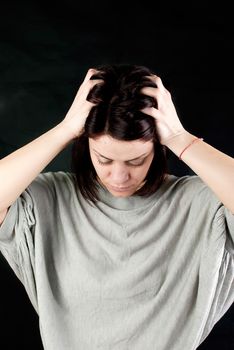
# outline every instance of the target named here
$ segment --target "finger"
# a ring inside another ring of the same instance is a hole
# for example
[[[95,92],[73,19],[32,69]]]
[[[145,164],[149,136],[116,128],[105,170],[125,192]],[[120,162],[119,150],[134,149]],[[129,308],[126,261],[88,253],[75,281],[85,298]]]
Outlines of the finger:
[[[155,119],[159,118],[160,114],[160,112],[158,111],[159,110],[153,107],[146,107],[142,109],[141,108],[141,112],[148,115],[153,117]]]
[[[88,82],[86,81],[90,80],[91,76],[98,72],[98,70],[93,68],[90,68],[87,73],[85,77],[83,82]]]
[[[83,83],[80,87],[77,93],[77,96],[84,95],[85,95],[85,99],[87,97],[89,93],[95,85],[100,84],[104,82],[102,79],[96,79],[94,80],[87,80],[85,84],[83,81]]]
[[[147,76],[147,78],[151,79],[157,86],[160,90],[166,89],[165,88],[160,77],[156,75],[149,75],[151,76]]]
[[[92,100],[93,100],[91,103],[90,98],[89,94],[93,91],[92,90],[96,85],[103,84],[104,82],[104,81],[100,79],[96,79],[94,80],[89,80],[86,84],[86,88],[85,86],[84,92],[86,96],[86,100],[90,102],[90,103],[96,104],[100,102],[100,98],[97,98],[96,96],[95,100],[93,96]]]
[[[88,80],[85,85],[84,84],[83,90],[85,93],[89,92],[94,86],[98,84],[103,83],[103,80],[101,79],[97,79],[93,80]]]
[[[156,98],[160,95],[160,93],[157,88],[151,87],[145,86],[147,87],[143,87],[140,91],[145,95]]]

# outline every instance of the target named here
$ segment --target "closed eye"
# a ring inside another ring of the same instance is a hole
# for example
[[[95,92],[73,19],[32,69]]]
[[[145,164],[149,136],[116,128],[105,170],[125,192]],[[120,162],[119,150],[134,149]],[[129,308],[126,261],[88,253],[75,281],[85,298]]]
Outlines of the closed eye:
[[[134,161],[130,162],[132,161],[125,162],[128,164],[126,165],[135,166],[140,166],[144,164],[145,160],[146,159],[141,160],[140,162],[138,161],[139,162]],[[104,161],[104,162],[99,159],[97,159],[98,163],[101,165],[108,165],[112,163],[112,161],[110,160]]]
[[[98,163],[102,165],[106,165],[111,163],[113,161],[108,161],[102,162],[101,160],[97,159]]]
[[[136,162],[137,161],[133,162],[134,161],[130,162],[127,163],[131,166],[140,166],[144,164],[145,160],[144,158],[143,160],[142,160],[139,162],[140,161]]]

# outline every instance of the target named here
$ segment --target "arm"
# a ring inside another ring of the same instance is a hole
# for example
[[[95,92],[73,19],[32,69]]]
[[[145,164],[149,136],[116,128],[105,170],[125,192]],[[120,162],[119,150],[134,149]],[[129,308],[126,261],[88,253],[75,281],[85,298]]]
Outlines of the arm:
[[[64,120],[56,126],[36,139],[0,160],[0,219],[3,220],[9,207],[44,168],[48,165],[49,162],[71,142],[74,138],[79,136],[82,132],[85,124],[85,122],[90,110],[95,104],[90,102],[86,99],[89,92],[96,83],[101,81],[96,79],[90,81],[90,77],[97,71],[93,69],[89,69],[87,74],[77,93],[77,94]]]
[[[207,184],[225,206],[234,214],[234,195],[233,191],[234,177],[234,159],[201,140],[191,145],[188,149],[186,149],[182,156],[182,160]],[[172,152],[179,156],[181,151],[196,137],[188,132],[185,132],[171,139],[166,145]]]
[[[36,139],[0,160],[0,213],[3,218],[6,214],[6,210],[17,198],[34,179],[57,154],[64,149],[67,144],[72,140],[69,129],[67,129],[61,124],[58,125]]]
[[[234,195],[233,191],[234,175],[234,159],[211,146],[205,142],[200,140],[188,147],[182,155],[182,159],[211,189],[225,206],[234,214]],[[149,96],[154,97],[157,102],[157,108],[151,107],[145,108],[141,111],[155,118],[156,126],[160,136],[160,143],[166,146],[178,156],[196,137],[185,130],[180,121],[168,90],[163,85],[161,79],[157,76],[153,75],[149,77],[155,84],[155,87],[146,87],[142,89],[142,92]]]

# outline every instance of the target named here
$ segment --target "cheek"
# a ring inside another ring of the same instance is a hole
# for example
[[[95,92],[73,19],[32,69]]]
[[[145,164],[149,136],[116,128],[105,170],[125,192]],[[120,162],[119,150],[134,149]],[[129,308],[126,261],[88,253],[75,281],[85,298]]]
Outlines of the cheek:
[[[151,165],[152,161],[153,158],[152,158],[147,161],[146,162],[143,166],[142,168],[142,172],[147,173]]]
[[[148,171],[149,167],[148,165],[143,167],[142,167],[139,172],[137,172],[135,173],[139,175],[137,176],[145,177]]]
[[[108,167],[103,166],[97,163],[98,162],[93,162],[93,165],[97,174],[100,178],[103,177],[107,176],[107,175],[109,172]]]
[[[131,177],[134,181],[134,179],[137,181],[142,181],[145,177],[147,174],[149,167],[149,165],[143,165],[145,166],[138,167],[134,167],[130,169],[129,170],[130,175],[131,173]]]

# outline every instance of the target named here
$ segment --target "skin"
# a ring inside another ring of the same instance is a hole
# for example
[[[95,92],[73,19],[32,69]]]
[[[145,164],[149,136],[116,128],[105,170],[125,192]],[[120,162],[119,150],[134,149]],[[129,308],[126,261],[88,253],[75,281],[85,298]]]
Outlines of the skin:
[[[160,143],[168,147],[175,155],[180,156],[183,151],[182,159],[210,188],[215,193],[217,197],[232,214],[234,214],[233,180],[234,176],[234,159],[205,142],[198,142],[192,143],[196,136],[188,132],[184,128],[179,119],[169,91],[164,86],[159,76],[149,76],[152,81],[156,83],[157,88],[146,87],[141,90],[142,93],[154,98],[157,102],[157,108],[152,107],[143,109],[142,112],[154,117],[159,137]],[[97,83],[101,83],[101,80],[90,80],[90,78],[97,70],[90,69],[80,87],[74,100],[63,121],[54,128],[18,150],[17,150],[0,161],[0,184],[3,184],[0,190],[1,195],[0,208],[0,223],[3,221],[10,206],[52,159],[74,139],[82,134],[85,122],[90,109],[95,105],[88,101],[86,98],[91,88]],[[142,180],[147,172],[144,165],[142,169],[134,167],[135,172],[130,172],[129,183],[135,184],[141,178]],[[105,173],[103,168],[96,166],[96,160],[93,156],[93,163],[101,179],[108,184],[110,179]],[[13,169],[23,169],[23,173],[17,170],[18,177],[14,180],[11,175]],[[114,164],[120,165],[122,160],[115,158]],[[30,165],[29,168],[22,167],[22,164]],[[121,156],[128,154],[125,149]],[[133,190],[126,195],[130,195],[135,192]],[[121,184],[117,177],[116,184]],[[49,143],[50,147],[43,147]],[[111,149],[105,148],[109,153]],[[144,143],[140,145],[144,148]],[[121,197],[125,194],[121,192]],[[140,180],[138,185],[141,186]]]
[[[89,138],[89,149],[92,162],[98,176],[99,181],[114,197],[129,197],[144,185],[144,181],[154,156],[154,147],[152,141],[135,140],[133,141],[120,141],[113,138],[108,135],[103,135],[97,138]]]

